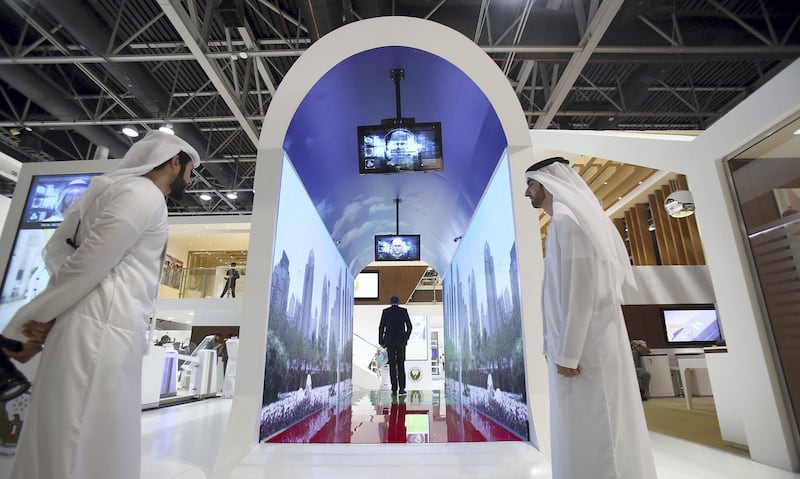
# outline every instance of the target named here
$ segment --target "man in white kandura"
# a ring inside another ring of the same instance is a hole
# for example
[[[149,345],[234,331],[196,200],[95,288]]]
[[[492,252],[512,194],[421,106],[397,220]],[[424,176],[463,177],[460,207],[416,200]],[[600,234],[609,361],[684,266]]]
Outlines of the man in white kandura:
[[[628,255],[618,232],[604,212],[597,198],[588,186],[568,165],[567,160],[557,157],[538,162],[526,170],[527,189],[525,195],[530,198],[533,207],[543,209],[551,218],[546,241],[545,266],[542,300],[544,323],[544,347],[549,373],[553,479],[654,479],[656,473],[621,308],[623,283],[635,286]]]
[[[45,262],[52,275],[46,289],[18,311],[2,335],[25,343],[21,352],[5,351],[8,355],[25,362],[41,350],[45,343],[16,455],[13,479],[139,479],[141,466],[141,371],[148,324],[154,312],[168,232],[167,211],[164,196],[180,197],[191,182],[191,170],[199,164],[199,155],[188,143],[170,134],[154,131],[132,146],[116,169],[95,179],[66,213],[65,218],[45,248]]]

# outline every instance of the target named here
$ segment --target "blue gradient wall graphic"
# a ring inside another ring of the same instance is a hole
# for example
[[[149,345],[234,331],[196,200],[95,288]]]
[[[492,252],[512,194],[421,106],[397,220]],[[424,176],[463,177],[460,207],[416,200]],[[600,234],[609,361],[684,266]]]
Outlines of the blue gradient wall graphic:
[[[468,231],[461,240],[445,279],[443,288],[446,365],[446,391],[448,402],[463,416],[487,416],[511,431],[522,439],[528,439],[528,424],[533,429],[527,408],[517,259],[512,211],[508,162],[507,155],[503,155],[494,178],[473,218]],[[534,433],[531,442],[537,443]]]
[[[501,155],[507,144],[499,119],[485,95],[471,79],[451,63],[430,53],[407,47],[383,47],[359,53],[336,65],[317,82],[299,106],[288,129],[284,146],[326,228],[351,271],[355,274],[373,260],[373,234],[394,234],[397,228],[394,199],[400,197],[399,233],[422,235],[421,259],[440,271],[446,269],[457,247],[452,238],[463,235]],[[358,126],[380,124],[381,120],[396,117],[395,86],[388,72],[397,68],[405,69],[405,79],[400,82],[402,117],[413,117],[418,122],[441,122],[443,171],[417,171],[389,174],[359,174],[359,147]]]
[[[329,442],[337,442],[338,434],[349,438],[349,407],[352,390],[353,279],[318,215],[290,162],[285,157],[282,171],[270,298],[263,396],[260,424],[260,440],[267,440],[303,419],[309,424],[291,438],[293,442],[308,442],[311,436],[324,429],[334,435]]]

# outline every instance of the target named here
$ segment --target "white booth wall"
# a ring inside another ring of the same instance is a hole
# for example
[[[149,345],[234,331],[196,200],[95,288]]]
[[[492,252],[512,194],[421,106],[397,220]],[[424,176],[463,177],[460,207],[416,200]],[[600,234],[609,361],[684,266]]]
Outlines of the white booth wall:
[[[4,225],[7,217],[11,202],[11,198],[0,195],[0,231]]]
[[[738,405],[743,417],[749,451],[754,460],[786,470],[800,471],[800,463],[788,406],[784,401],[764,319],[738,221],[732,192],[727,179],[725,161],[767,135],[782,123],[797,116],[800,111],[800,61],[796,61],[715,123],[707,131],[693,139],[679,136],[635,133],[549,130],[532,130],[531,135],[536,160],[564,152],[612,159],[625,163],[685,174],[695,201],[697,222],[703,242],[719,315],[724,329],[731,362],[740,382],[748,387],[739,389]],[[517,199],[525,188],[519,183]]]

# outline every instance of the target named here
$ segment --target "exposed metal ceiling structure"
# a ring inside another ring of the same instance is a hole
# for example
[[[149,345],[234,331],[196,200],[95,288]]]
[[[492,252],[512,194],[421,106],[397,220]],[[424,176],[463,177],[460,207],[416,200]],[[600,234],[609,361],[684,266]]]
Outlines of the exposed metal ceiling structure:
[[[533,128],[669,130],[704,130],[800,54],[800,2],[793,0],[369,0],[1,0],[0,17],[0,150],[23,162],[70,160],[122,155],[132,141],[119,131],[131,123],[143,133],[167,123],[209,159],[199,170],[191,194],[181,204],[170,203],[171,214],[240,214],[250,212],[257,145],[264,115],[287,70],[312,43],[343,24],[377,16],[399,15],[430,19],[457,30],[477,43],[508,77]],[[0,192],[9,194],[14,184],[4,183]],[[208,202],[198,198],[202,192],[213,196]],[[226,194],[236,191],[239,197],[231,200]]]

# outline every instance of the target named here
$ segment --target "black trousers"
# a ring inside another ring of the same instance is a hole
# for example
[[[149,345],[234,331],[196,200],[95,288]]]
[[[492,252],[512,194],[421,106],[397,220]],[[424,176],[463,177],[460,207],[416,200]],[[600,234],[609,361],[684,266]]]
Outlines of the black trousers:
[[[394,344],[387,344],[386,348],[388,355],[388,362],[390,373],[390,379],[392,391],[405,390],[406,382],[405,366],[406,346],[405,344],[396,345]]]
[[[235,290],[235,283],[226,282],[220,298],[224,297],[226,293],[230,290],[231,295],[234,299],[236,297]]]

